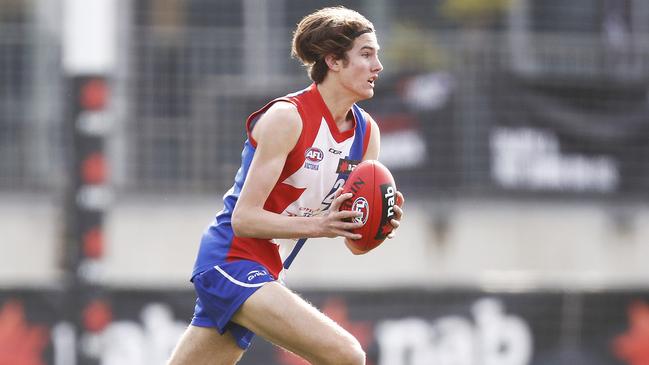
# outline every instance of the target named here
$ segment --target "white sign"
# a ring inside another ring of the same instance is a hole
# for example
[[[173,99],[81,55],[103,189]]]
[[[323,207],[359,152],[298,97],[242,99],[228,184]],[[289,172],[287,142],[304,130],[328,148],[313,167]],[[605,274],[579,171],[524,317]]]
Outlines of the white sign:
[[[459,316],[446,316],[432,322],[418,317],[382,321],[378,325],[375,333],[379,347],[379,365],[529,365],[532,355],[532,336],[528,325],[524,320],[516,316],[506,314],[501,302],[495,299],[481,299],[474,304],[472,310],[473,320]]]

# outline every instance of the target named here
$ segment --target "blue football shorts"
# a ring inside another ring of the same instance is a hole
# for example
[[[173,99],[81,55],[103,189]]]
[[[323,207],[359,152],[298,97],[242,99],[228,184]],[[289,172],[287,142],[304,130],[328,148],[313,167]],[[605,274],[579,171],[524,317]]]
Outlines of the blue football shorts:
[[[249,347],[255,334],[250,330],[231,321],[232,317],[244,302],[257,290],[266,283],[276,280],[263,265],[256,262],[245,260],[239,260],[218,265],[197,275],[192,279],[197,295],[195,310],[191,324],[195,326],[215,328],[222,335],[228,330],[234,337],[238,346],[244,350]]]

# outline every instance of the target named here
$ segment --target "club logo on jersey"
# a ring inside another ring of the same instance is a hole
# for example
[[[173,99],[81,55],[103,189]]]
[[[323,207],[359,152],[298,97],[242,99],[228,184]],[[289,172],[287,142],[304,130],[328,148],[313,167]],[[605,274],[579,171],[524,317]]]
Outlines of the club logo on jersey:
[[[369,214],[369,205],[367,201],[364,197],[359,197],[353,202],[351,210],[357,212],[361,212],[363,216],[353,218],[353,222],[365,224],[368,218]]]
[[[320,169],[318,164],[324,159],[324,154],[322,150],[316,147],[311,147],[305,151],[305,162],[304,167],[308,169],[316,170]]]
[[[381,223],[375,237],[378,240],[385,239],[390,232],[391,232],[393,228],[390,221],[394,218],[394,206],[396,202],[396,190],[394,186],[390,184],[383,184],[379,187],[381,188],[382,202],[382,208]]]
[[[336,172],[336,173],[341,174],[348,174],[352,172],[353,170],[361,161],[357,160],[347,159],[349,158],[340,158]]]

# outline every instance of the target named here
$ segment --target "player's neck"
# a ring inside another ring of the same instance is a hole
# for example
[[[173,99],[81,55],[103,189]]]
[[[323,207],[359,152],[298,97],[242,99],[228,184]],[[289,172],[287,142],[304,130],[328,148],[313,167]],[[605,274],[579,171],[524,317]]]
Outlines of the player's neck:
[[[319,93],[322,97],[339,129],[343,130],[349,122],[349,112],[352,106],[357,101],[340,90],[340,87],[336,84],[325,79],[323,82],[317,85]]]

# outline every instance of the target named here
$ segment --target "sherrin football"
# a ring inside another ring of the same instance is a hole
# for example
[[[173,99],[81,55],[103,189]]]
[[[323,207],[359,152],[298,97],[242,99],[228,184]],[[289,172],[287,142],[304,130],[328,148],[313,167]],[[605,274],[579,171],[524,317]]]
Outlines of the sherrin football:
[[[362,216],[352,220],[364,223],[362,227],[351,231],[363,235],[359,240],[346,239],[347,244],[355,254],[364,254],[381,244],[392,231],[393,227],[390,222],[395,216],[394,208],[397,198],[395,181],[389,170],[380,162],[376,160],[365,160],[356,166],[343,186],[343,193],[353,193],[352,197],[344,201],[340,210],[350,210],[362,212]]]

